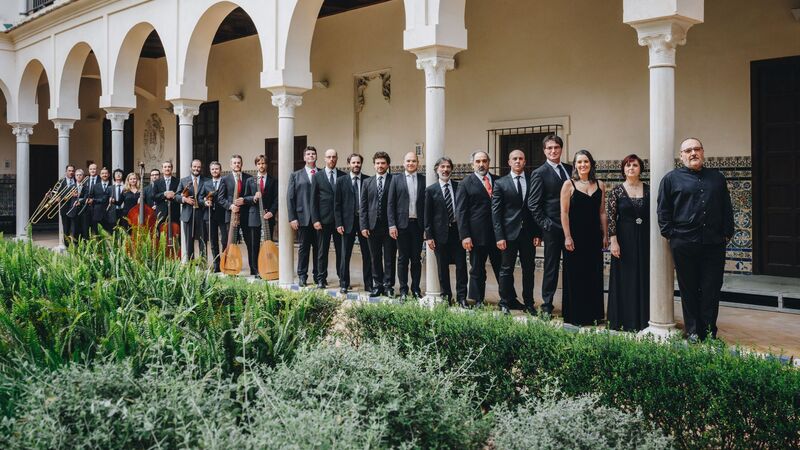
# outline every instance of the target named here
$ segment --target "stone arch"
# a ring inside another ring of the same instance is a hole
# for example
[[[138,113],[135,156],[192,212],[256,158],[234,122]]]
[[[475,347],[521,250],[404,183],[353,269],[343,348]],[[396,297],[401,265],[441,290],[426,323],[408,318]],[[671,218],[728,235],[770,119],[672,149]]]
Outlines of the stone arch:
[[[285,45],[278,49],[278,58],[276,67],[268,67],[267,72],[272,71],[275,75],[274,83],[279,81],[283,85],[300,88],[310,88],[312,83],[310,68],[310,55],[313,36],[319,12],[324,0],[297,0],[291,12],[289,27],[286,31]]]
[[[89,55],[93,50],[89,44],[85,42],[80,42],[72,47],[67,56],[62,69],[58,83],[58,91],[57,96],[54,100],[56,110],[53,112],[55,117],[62,118],[80,120],[80,112],[78,104],[81,79],[85,63]],[[100,77],[101,88],[105,88],[101,65],[101,72]]]
[[[207,87],[206,83],[209,58],[214,37],[222,23],[229,14],[237,8],[243,9],[255,26],[262,54],[262,63],[267,59],[265,55],[264,37],[266,32],[263,20],[268,13],[266,6],[258,3],[267,3],[260,0],[253,2],[223,0],[215,2],[206,8],[195,23],[187,45],[186,50],[179,73],[177,90],[171,89],[168,97],[202,100],[207,99]]]
[[[140,22],[129,29],[121,43],[119,50],[116,54],[116,58],[111,57],[114,64],[109,82],[104,84],[104,93],[103,107],[126,107],[131,109],[136,107],[135,87],[136,73],[140,55],[145,42],[149,35],[154,31],[161,37],[161,33],[149,22]],[[165,45],[168,80],[170,72],[170,49]]]
[[[17,92],[17,108],[15,122],[37,124],[39,115],[37,94],[40,80],[43,73],[49,84],[50,77],[48,75],[44,65],[37,59],[33,59],[28,61],[22,74]]]

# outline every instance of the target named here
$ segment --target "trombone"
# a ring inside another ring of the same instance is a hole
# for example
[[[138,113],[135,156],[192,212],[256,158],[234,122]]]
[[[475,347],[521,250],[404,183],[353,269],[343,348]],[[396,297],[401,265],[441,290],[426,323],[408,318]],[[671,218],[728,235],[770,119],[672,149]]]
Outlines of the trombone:
[[[56,181],[52,188],[47,191],[45,195],[29,218],[28,224],[36,224],[44,218],[51,219],[55,217],[60,210],[63,203],[69,200],[77,190],[78,184],[69,187],[66,183],[59,187],[59,186],[65,179],[63,178]],[[85,182],[86,178],[80,183],[81,186]]]

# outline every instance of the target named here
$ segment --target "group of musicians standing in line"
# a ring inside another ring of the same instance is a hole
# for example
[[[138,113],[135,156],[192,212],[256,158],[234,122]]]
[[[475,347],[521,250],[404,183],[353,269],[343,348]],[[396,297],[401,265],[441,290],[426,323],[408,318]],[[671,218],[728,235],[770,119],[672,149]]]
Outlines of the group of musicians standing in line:
[[[362,174],[363,156],[354,152],[347,157],[348,173],[337,169],[338,153],[331,148],[324,153],[324,168],[317,168],[317,150],[309,145],[304,151],[304,167],[290,175],[287,198],[288,220],[299,241],[297,274],[300,285],[307,285],[310,256],[312,260],[312,282],[319,288],[327,288],[329,247],[333,240],[340,293],[351,289],[350,262],[356,238],[361,249],[363,286],[372,295],[394,296],[395,277],[399,283],[399,295],[421,297],[422,246],[426,245],[435,252],[442,296],[466,309],[469,298],[479,308],[485,300],[487,259],[498,281],[501,312],[519,309],[534,314],[534,263],[537,247],[544,243],[541,313],[551,315],[563,257],[562,312],[565,321],[586,326],[604,320],[603,248],[610,248],[612,257],[608,312],[610,328],[633,330],[645,329],[649,315],[649,188],[639,178],[645,165],[637,155],[629,155],[620,165],[625,181],[607,194],[604,183],[596,178],[595,162],[588,150],[577,151],[572,165],[561,162],[563,140],[551,134],[542,141],[546,161],[530,173],[525,173],[525,153],[517,149],[509,153],[509,173],[501,178],[489,172],[490,156],[483,150],[471,154],[472,172],[459,182],[451,179],[453,160],[444,156],[434,163],[438,180],[428,184],[414,152],[405,154],[402,173],[390,173],[391,156],[381,150],[372,156],[375,176]],[[138,204],[142,192],[144,202],[155,209],[160,222],[168,220],[181,224],[190,259],[194,257],[195,240],[203,251],[210,239],[215,271],[219,271],[220,249],[225,249],[233,213],[239,212],[239,226],[247,248],[250,273],[256,277],[263,222],[273,231],[278,210],[277,179],[268,175],[265,155],[255,157],[256,175],[244,174],[242,156],[231,157],[229,174],[221,177],[222,165],[214,160],[209,167],[211,178],[202,177],[202,161],[191,162],[191,175],[178,180],[169,161],[150,172],[150,184],[143,192],[138,174],[111,173],[91,163],[87,173],[68,165],[63,183],[78,187],[73,198],[61,207],[65,235],[71,240],[86,238],[100,227],[110,231],[117,223],[124,227],[127,212]],[[708,333],[716,335],[716,318],[724,264],[724,247],[733,235],[731,200],[724,177],[716,170],[703,168],[702,144],[694,138],[682,142],[681,154],[685,167],[669,173],[659,189],[659,224],[673,251],[682,297],[687,334],[703,337]],[[513,273],[519,259],[522,270],[522,304],[518,300]],[[455,265],[455,293],[451,281],[449,265]]]

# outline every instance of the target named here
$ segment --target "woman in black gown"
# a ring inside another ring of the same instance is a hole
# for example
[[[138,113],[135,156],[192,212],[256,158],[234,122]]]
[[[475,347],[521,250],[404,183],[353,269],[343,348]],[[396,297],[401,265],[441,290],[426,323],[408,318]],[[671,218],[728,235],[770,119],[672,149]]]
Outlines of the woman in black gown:
[[[133,207],[137,206],[140,194],[139,183],[139,176],[135,173],[129,173],[126,178],[125,185],[123,189],[123,208],[124,218],[121,223],[123,223],[127,230],[130,226],[127,220],[128,213]]]
[[[603,282],[603,250],[607,245],[607,221],[605,205],[605,187],[602,181],[596,180],[595,162],[591,154],[586,150],[580,150],[575,154],[572,178],[564,183],[561,192],[561,219],[564,232],[566,253],[563,266],[562,314],[565,322],[577,325],[592,325],[604,320]]]
[[[608,195],[607,210],[609,225],[611,268],[609,283],[608,312],[609,328],[628,331],[638,331],[647,327],[649,318],[649,187],[640,180],[643,162],[637,155],[631,154],[622,161],[622,171],[626,181],[611,190]]]

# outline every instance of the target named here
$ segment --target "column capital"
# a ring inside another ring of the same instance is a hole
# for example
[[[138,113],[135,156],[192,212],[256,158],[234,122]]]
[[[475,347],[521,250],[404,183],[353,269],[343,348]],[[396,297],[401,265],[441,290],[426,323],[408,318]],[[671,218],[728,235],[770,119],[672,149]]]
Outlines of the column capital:
[[[455,69],[455,61],[454,56],[460,49],[450,47],[434,46],[411,51],[417,56],[417,68],[425,72],[427,88],[444,88],[445,84],[445,75],[447,71]]]
[[[280,94],[275,94],[271,97],[272,105],[279,109],[279,118],[293,118],[294,114],[295,108],[302,105],[302,96],[293,94],[279,93]]]
[[[112,131],[119,131],[124,130],[124,123],[129,117],[130,108],[110,107],[105,109],[107,113],[106,117],[111,123],[111,127]]]
[[[650,52],[649,68],[664,67],[675,67],[676,55],[676,50],[677,46],[685,44],[688,30],[694,23],[679,19],[665,19],[652,22],[634,24],[630,25],[637,30],[638,40],[639,45],[648,47]]]
[[[177,100],[170,100],[173,105],[173,112],[179,119],[179,125],[193,125],[194,117],[198,115],[200,106],[203,102],[199,100],[175,99]]]
[[[28,142],[30,137],[33,133],[33,128],[35,124],[31,123],[9,123],[12,127],[12,132],[16,137],[18,142]]]
[[[58,130],[58,138],[69,138],[70,130],[73,129],[75,121],[74,119],[59,119],[50,119],[53,123],[56,130]]]

